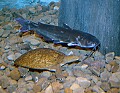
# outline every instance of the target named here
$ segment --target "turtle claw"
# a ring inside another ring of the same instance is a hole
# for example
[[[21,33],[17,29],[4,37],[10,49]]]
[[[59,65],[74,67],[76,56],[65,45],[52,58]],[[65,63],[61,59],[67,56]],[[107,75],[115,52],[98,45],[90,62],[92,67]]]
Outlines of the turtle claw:
[[[61,83],[65,82],[65,78],[64,77],[63,78],[59,78],[55,79],[57,80]]]
[[[57,73],[55,74],[56,80],[57,80],[62,83],[65,81],[65,76],[61,73]]]
[[[49,77],[48,80],[53,81],[57,81],[61,82],[61,83],[65,81],[65,77],[61,75],[57,76],[59,75],[55,76],[57,75],[53,75]]]

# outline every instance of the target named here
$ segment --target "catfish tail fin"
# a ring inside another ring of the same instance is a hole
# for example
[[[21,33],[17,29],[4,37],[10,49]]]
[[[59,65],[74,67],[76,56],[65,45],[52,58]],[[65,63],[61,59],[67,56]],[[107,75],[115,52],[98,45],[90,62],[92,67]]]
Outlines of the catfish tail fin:
[[[15,18],[15,20],[23,27],[20,28],[20,32],[26,32],[30,30],[31,30],[30,27],[29,23],[30,25],[30,21],[23,18]]]

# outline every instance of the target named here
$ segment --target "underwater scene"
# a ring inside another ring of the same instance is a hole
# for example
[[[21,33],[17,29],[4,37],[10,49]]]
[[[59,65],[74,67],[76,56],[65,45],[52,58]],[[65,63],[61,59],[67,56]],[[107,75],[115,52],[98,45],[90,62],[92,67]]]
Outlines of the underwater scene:
[[[99,50],[101,43],[98,38],[91,34],[74,29],[70,27],[64,22],[63,27],[59,26],[59,16],[61,3],[60,0],[4,0],[0,0],[0,93],[120,93],[120,56],[116,56],[114,52],[110,52],[103,55]]]

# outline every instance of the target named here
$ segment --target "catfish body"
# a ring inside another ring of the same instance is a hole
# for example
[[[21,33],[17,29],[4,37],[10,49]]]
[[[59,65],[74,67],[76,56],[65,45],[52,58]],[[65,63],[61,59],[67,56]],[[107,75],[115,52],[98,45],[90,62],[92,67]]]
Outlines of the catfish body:
[[[31,21],[26,20],[22,18],[17,18],[16,21],[18,21],[22,26],[22,27],[20,31],[21,32],[27,32],[29,30],[34,30],[38,35],[42,36],[45,41],[48,42],[53,42],[55,44],[66,44],[66,45],[71,47],[72,46],[76,46],[78,47],[87,49],[88,48],[95,50],[97,50],[100,46],[100,41],[94,36],[88,33],[73,29],[68,26],[64,24],[64,27],[62,27],[51,25],[40,23],[41,22],[35,23]]]

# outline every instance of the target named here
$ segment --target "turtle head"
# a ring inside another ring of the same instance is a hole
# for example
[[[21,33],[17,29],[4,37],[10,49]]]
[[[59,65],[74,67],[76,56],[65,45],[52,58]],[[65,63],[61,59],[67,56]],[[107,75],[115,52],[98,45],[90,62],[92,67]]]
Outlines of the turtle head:
[[[69,56],[65,56],[63,60],[63,63],[59,64],[62,66],[66,64],[73,63],[71,62],[79,61],[80,58],[78,56],[70,55]]]

